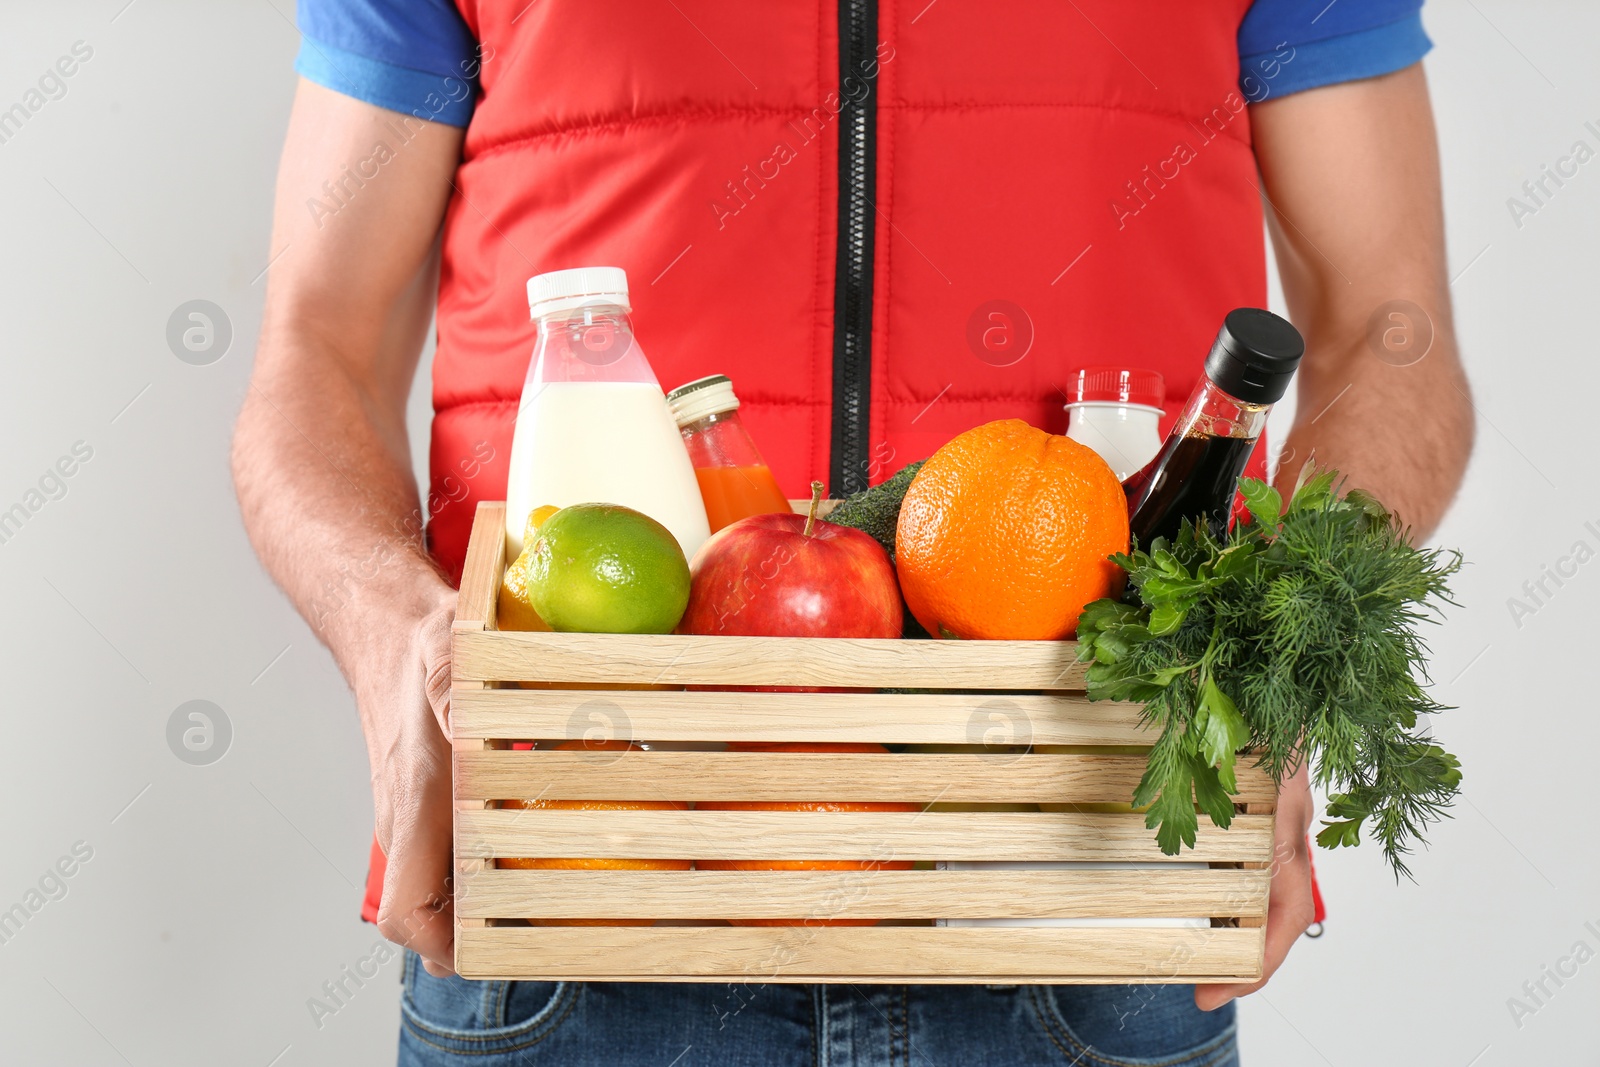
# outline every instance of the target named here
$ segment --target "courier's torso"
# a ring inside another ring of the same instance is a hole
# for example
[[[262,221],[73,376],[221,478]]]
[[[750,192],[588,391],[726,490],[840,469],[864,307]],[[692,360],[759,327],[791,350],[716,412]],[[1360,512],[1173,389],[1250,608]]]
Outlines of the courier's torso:
[[[746,423],[790,496],[820,476],[835,493],[882,478],[979,422],[1014,416],[1059,433],[1067,371],[1089,363],[1127,363],[1164,372],[1170,409],[1185,399],[1226,310],[1265,302],[1261,217],[1234,37],[1249,0],[979,4],[899,2],[821,4],[709,2],[641,5],[610,0],[546,0],[527,6],[459,0],[465,20],[482,45],[481,90],[445,226],[438,312],[430,544],[449,572],[458,575],[476,500],[503,499],[513,420],[534,337],[523,288],[532,273],[602,263],[628,270],[635,322],[665,388],[717,371],[733,377]]]

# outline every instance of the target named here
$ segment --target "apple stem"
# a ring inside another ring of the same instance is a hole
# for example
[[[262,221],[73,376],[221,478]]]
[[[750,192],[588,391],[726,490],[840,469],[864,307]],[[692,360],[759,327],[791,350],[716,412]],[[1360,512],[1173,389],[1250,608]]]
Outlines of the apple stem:
[[[812,497],[805,526],[803,530],[803,536],[808,538],[812,536],[817,517],[817,511],[823,496],[824,484],[820,481],[813,481],[811,485]]]

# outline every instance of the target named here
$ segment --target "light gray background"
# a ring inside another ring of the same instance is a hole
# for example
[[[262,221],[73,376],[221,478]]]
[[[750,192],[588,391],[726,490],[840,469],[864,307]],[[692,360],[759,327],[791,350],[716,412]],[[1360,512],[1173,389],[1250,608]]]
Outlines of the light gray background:
[[[377,933],[355,919],[371,823],[365,757],[350,699],[330,659],[256,565],[238,518],[226,465],[230,427],[246,384],[261,304],[275,164],[291,98],[296,38],[289,1],[96,0],[92,3],[7,5],[0,42],[0,108],[9,106],[79,39],[95,54],[0,152],[4,229],[0,292],[7,369],[0,397],[0,510],[12,505],[80,440],[94,455],[0,552],[6,732],[0,747],[0,911],[18,902],[79,840],[94,855],[0,952],[0,1060],[8,1064],[297,1065],[394,1063],[399,967],[394,962],[319,1028],[306,1002],[374,948]],[[1466,764],[1466,800],[1415,865],[1419,884],[1394,886],[1375,850],[1317,856],[1332,916],[1324,939],[1301,942],[1282,975],[1241,1009],[1247,1064],[1482,1065],[1597,1063],[1600,961],[1590,961],[1518,1026],[1506,1003],[1581,940],[1600,951],[1600,886],[1593,779],[1600,736],[1592,683],[1600,562],[1591,562],[1519,627],[1506,602],[1580,539],[1600,550],[1592,404],[1600,389],[1593,329],[1600,236],[1600,161],[1593,162],[1518,229],[1505,201],[1581,138],[1598,149],[1600,8],[1580,1],[1433,0],[1426,21],[1439,46],[1427,62],[1440,120],[1456,312],[1480,411],[1478,446],[1465,489],[1438,538],[1472,561],[1456,584],[1462,606],[1433,636],[1438,698],[1460,706],[1436,730]],[[169,314],[196,297],[220,303],[235,329],[231,351],[209,367],[180,363],[164,342]],[[233,724],[232,748],[212,766],[183,764],[167,749],[166,724],[177,705],[197,697],[218,703]],[[414,450],[426,447],[427,377],[412,397]]]

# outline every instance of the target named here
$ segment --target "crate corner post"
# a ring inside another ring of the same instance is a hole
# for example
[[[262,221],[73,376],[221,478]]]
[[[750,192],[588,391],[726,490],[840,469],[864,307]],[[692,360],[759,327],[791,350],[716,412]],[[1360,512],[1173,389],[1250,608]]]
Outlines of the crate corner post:
[[[505,564],[505,503],[480,501],[475,514],[458,594],[456,615],[452,625],[452,646],[459,646],[466,636],[497,631],[497,602]],[[464,736],[456,729],[454,707],[457,692],[489,689],[489,680],[452,674],[452,766],[454,891],[458,902],[464,890],[485,872],[493,868],[493,859],[464,853],[461,818],[462,811],[488,808],[488,799],[456,799],[460,773],[459,764],[463,753],[487,750],[492,742],[481,737]],[[467,933],[487,926],[487,919],[461,916],[459,903],[454,918],[455,969],[463,978],[490,977],[479,973],[478,962],[470,952],[463,953],[463,942],[471,937]],[[458,663],[457,648],[453,647],[452,664]]]

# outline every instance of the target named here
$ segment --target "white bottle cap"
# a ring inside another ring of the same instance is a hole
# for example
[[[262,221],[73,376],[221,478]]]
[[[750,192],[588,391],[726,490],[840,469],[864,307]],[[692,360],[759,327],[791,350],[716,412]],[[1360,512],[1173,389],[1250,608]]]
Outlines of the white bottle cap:
[[[554,271],[532,276],[526,284],[531,318],[537,319],[542,315],[592,304],[607,303],[620,305],[624,310],[631,310],[626,274],[622,268],[599,266]]]
[[[736,410],[739,406],[739,402],[733,391],[730,378],[723,375],[712,375],[685,384],[674,389],[665,398],[680,430],[710,415]]]

